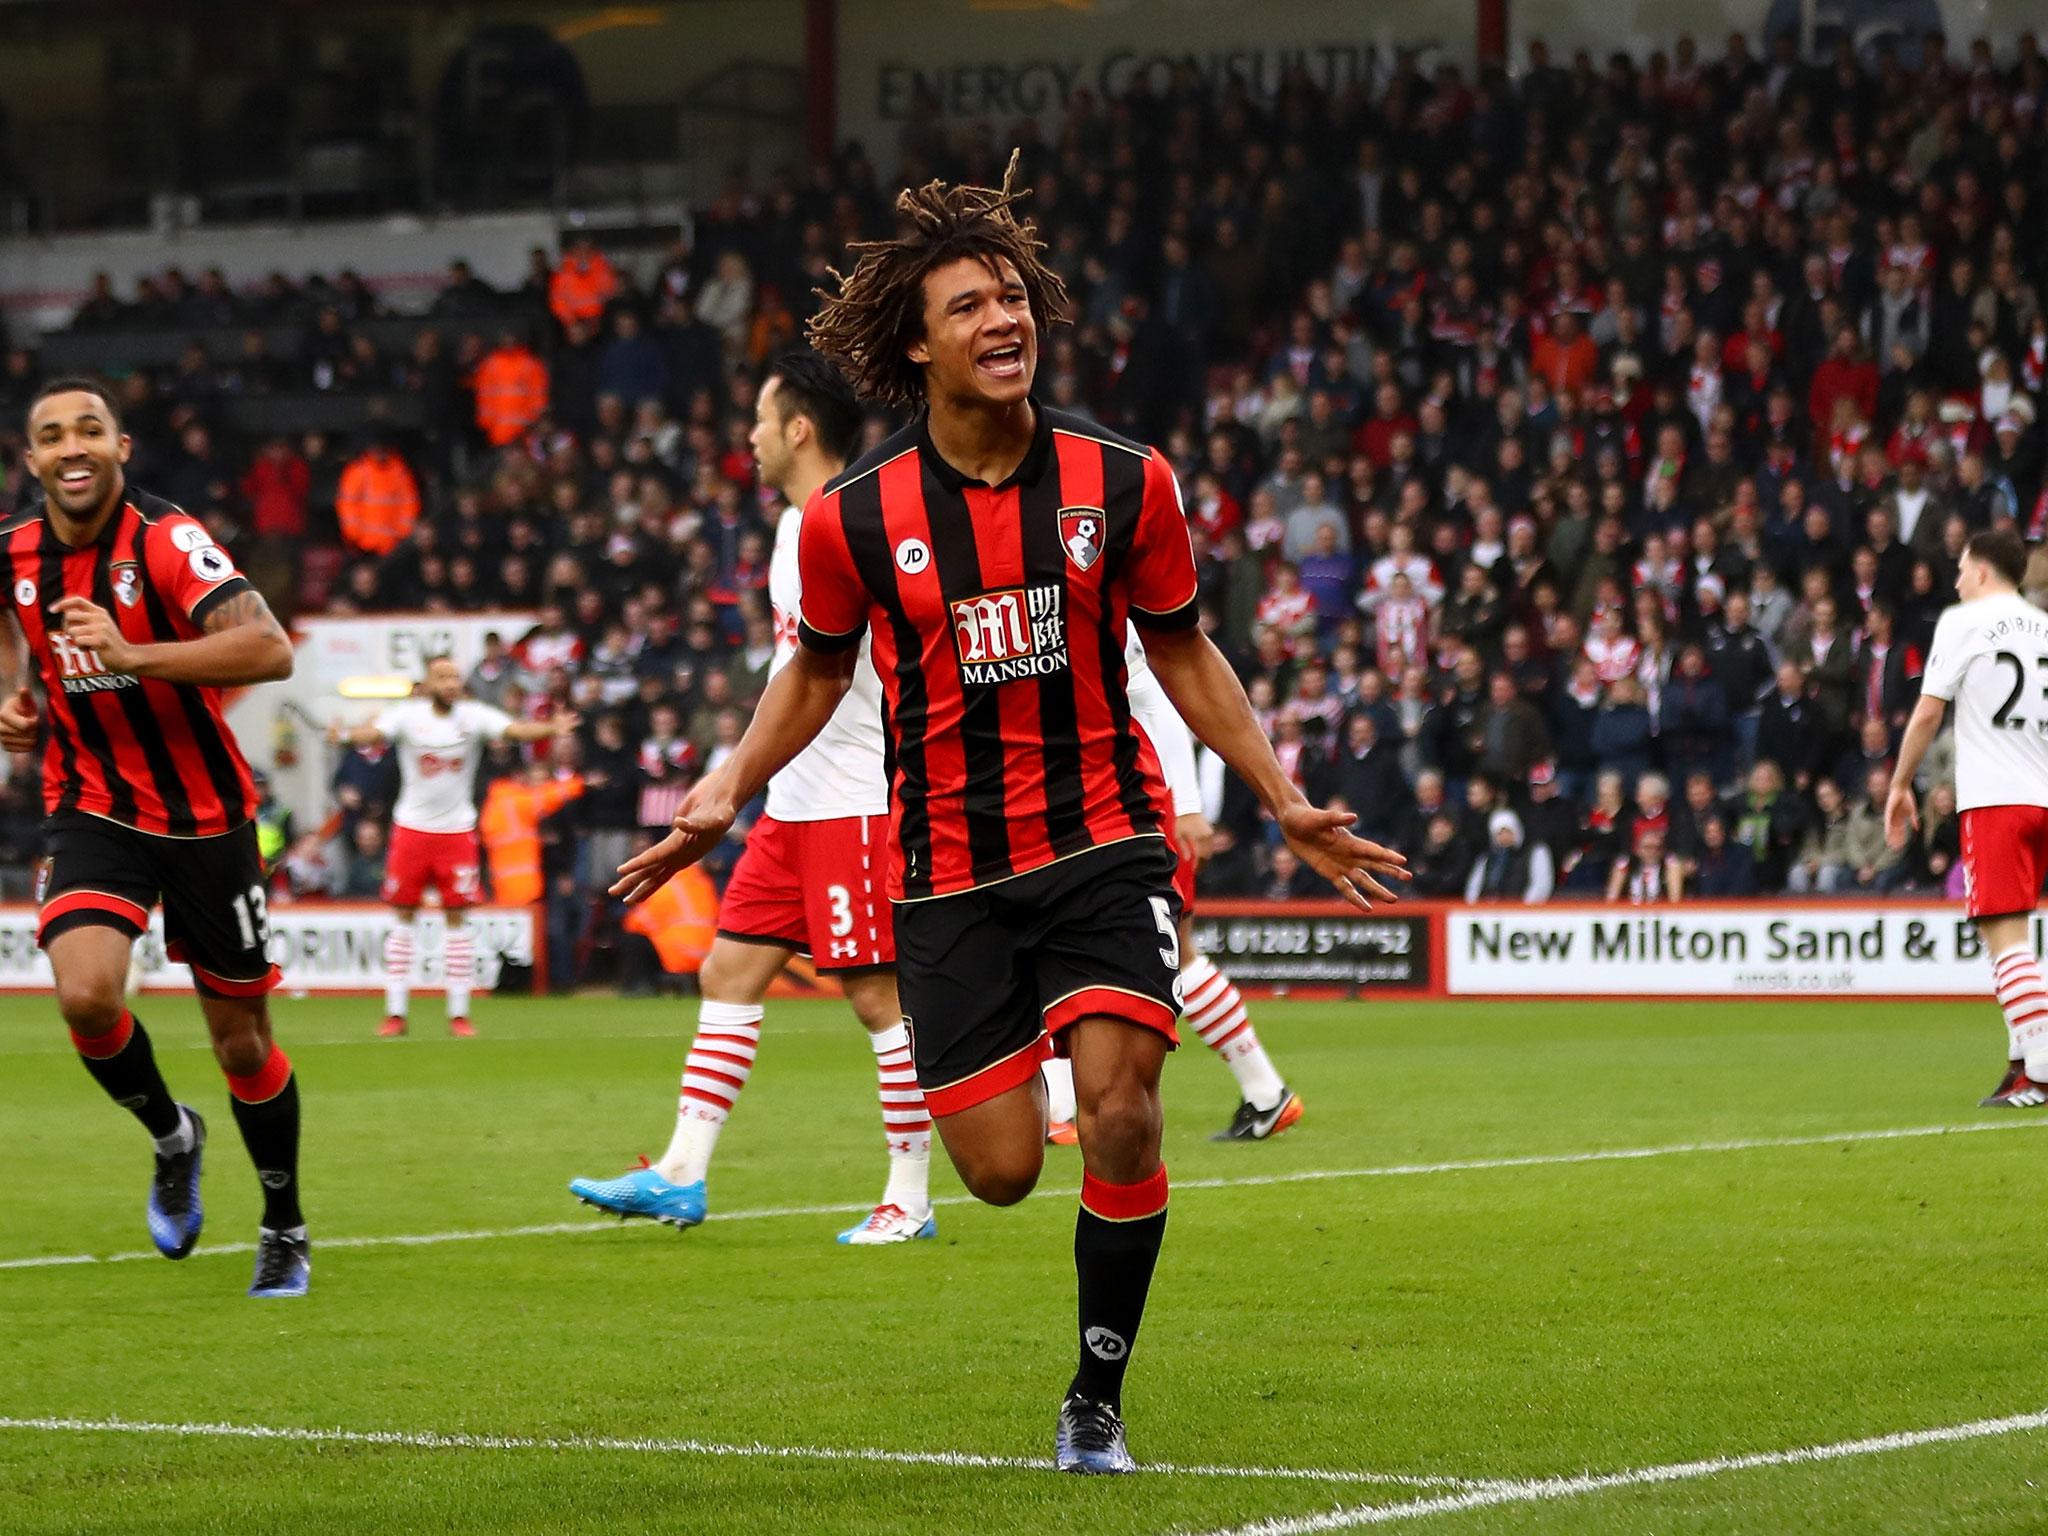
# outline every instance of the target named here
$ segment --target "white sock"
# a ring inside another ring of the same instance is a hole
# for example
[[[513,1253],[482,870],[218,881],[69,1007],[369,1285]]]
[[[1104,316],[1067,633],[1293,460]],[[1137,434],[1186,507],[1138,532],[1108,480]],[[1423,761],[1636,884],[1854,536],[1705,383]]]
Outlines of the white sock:
[[[2009,1061],[2026,1061],[2027,1075],[2037,1081],[2048,1080],[2048,984],[2044,984],[2040,965],[2029,945],[2021,945],[1993,958],[1996,994],[2009,1030]]]
[[[408,1012],[410,983],[415,951],[415,928],[412,920],[395,920],[385,939],[384,950],[387,1016],[404,1018]]]
[[[447,928],[444,944],[444,970],[447,1017],[452,1020],[469,1018],[475,966],[474,935],[466,924]]]
[[[682,1077],[676,1127],[667,1151],[655,1166],[665,1180],[682,1186],[704,1179],[718,1136],[750,1074],[759,1042],[763,1007],[706,1000],[700,1003],[698,1030],[690,1049]]]
[[[1261,1111],[1271,1110],[1280,1103],[1286,1087],[1260,1042],[1237,987],[1199,951],[1182,968],[1184,1011],[1203,1042],[1218,1054],[1235,1077],[1245,1100]]]
[[[195,1143],[196,1137],[190,1114],[181,1105],[177,1129],[165,1136],[153,1139],[156,1152],[161,1155],[181,1154],[190,1151]]]
[[[916,1078],[907,1029],[900,1023],[869,1038],[876,1057],[879,1095],[889,1159],[889,1177],[883,1200],[914,1216],[930,1211],[929,1176],[931,1121]]]
[[[1056,1056],[1047,1059],[1042,1065],[1048,1100],[1048,1119],[1050,1123],[1072,1123],[1077,1113],[1071,1061],[1067,1058]]]

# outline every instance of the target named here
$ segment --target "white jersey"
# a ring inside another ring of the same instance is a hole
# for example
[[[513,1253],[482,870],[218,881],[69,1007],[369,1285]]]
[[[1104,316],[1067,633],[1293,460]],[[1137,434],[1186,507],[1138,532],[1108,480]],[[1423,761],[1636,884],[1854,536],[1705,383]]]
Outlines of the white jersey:
[[[473,790],[487,743],[501,738],[512,722],[508,714],[478,701],[462,698],[444,715],[423,697],[392,706],[376,718],[375,726],[396,752],[400,768],[400,792],[392,814],[395,826],[426,833],[460,833],[473,830],[478,822]]]
[[[782,822],[811,822],[887,814],[888,790],[885,775],[881,685],[872,661],[870,639],[862,637],[850,689],[817,737],[769,782],[766,814]],[[778,521],[771,559],[769,590],[775,630],[775,649],[770,669],[771,678],[796,654],[801,591],[799,552],[800,509],[787,507]]]
[[[1939,619],[1922,681],[1923,695],[1953,701],[1955,707],[1957,803],[1960,810],[1999,805],[2048,806],[2048,615],[2015,593],[2004,593],[1951,607]]]
[[[1125,653],[1126,689],[1132,718],[1144,731],[1159,758],[1176,817],[1202,812],[1204,804],[1197,770],[1194,738],[1150,668],[1136,627],[1128,627]]]

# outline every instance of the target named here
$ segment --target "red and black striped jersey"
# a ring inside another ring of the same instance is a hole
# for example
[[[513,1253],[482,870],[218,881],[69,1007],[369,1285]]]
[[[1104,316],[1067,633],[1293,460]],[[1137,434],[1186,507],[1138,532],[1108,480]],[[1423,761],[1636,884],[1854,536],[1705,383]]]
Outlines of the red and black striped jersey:
[[[968,480],[936,453],[922,417],[822,489],[805,511],[800,544],[802,641],[816,651],[844,650],[869,629],[883,687],[893,834],[889,895],[899,901],[945,895],[1019,875],[1094,846],[1162,832],[1160,770],[1151,745],[1129,716],[1123,659],[1127,619],[1159,631],[1195,624],[1197,577],[1178,485],[1162,456],[1079,417],[1038,407],[1033,444],[1016,472],[999,487]]]
[[[60,540],[42,509],[0,523],[0,543],[11,608],[37,670],[43,693],[40,753],[46,814],[83,811],[156,835],[198,838],[228,832],[253,816],[257,801],[249,770],[223,717],[219,690],[109,673],[97,654],[68,640],[51,606],[65,596],[84,597],[110,613],[130,642],[149,644],[196,639],[213,607],[249,587],[203,525],[173,505],[133,490],[93,544],[74,550]]]

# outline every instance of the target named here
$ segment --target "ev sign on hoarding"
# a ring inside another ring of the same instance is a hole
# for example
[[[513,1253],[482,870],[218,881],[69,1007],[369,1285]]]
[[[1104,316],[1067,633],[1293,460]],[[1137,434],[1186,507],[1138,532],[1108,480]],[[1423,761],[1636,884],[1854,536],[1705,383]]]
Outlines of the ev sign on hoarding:
[[[1957,907],[1900,906],[1745,906],[1458,908],[1445,913],[1446,990],[1453,995],[1855,995],[1975,996],[1988,985],[1988,964],[1973,926]],[[2041,919],[2035,919],[2035,945],[2043,940]]]

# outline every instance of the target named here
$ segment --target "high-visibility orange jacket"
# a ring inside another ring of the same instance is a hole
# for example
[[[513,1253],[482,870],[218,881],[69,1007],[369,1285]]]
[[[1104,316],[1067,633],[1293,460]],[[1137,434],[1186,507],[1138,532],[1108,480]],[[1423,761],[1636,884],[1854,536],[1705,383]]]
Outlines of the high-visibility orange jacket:
[[[700,867],[691,866],[670,879],[644,902],[629,909],[623,923],[627,931],[644,935],[653,944],[664,971],[672,975],[696,973],[708,955],[716,935],[718,895],[710,876]]]
[[[549,402],[549,375],[546,367],[532,351],[523,346],[499,347],[487,355],[478,366],[473,379],[477,424],[492,447],[500,447],[522,436],[547,409]]]
[[[529,905],[541,900],[544,890],[538,830],[542,821],[585,791],[581,775],[534,785],[510,777],[493,782],[479,814],[479,836],[487,855],[493,899],[500,905]]]
[[[340,479],[336,507],[341,532],[349,547],[374,555],[386,554],[409,535],[419,517],[420,499],[415,477],[402,457],[383,448],[370,448],[346,464]]]
[[[601,252],[593,251],[586,261],[573,253],[566,254],[550,281],[549,306],[564,329],[577,320],[596,321],[602,316],[605,306],[619,291],[619,280],[614,269]]]

